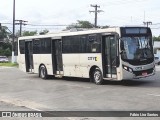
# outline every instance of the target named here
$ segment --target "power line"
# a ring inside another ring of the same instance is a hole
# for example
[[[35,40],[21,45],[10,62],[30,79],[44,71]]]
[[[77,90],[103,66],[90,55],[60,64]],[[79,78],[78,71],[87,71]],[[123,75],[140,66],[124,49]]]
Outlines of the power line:
[[[63,25],[57,24],[53,24],[55,25],[51,24],[53,25],[43,24],[28,24],[26,25],[35,26],[67,26],[69,25],[64,25],[62,24]]]
[[[133,1],[135,3],[146,2],[147,0],[146,1],[142,0],[133,0],[135,1],[131,0],[120,1],[122,0],[119,1],[111,2],[106,3],[109,4],[107,6],[120,5],[133,4]]]
[[[50,26],[48,27],[53,26],[63,26],[61,27],[65,26],[68,26],[70,24],[26,24],[25,22],[25,25],[32,26]],[[0,23],[3,24],[14,25],[12,23]],[[19,24],[18,22],[17,24]]]
[[[14,20],[19,23],[15,23],[15,25],[20,25],[20,37],[22,34],[22,25],[25,25],[23,26],[28,25],[25,23],[29,21],[19,20]]]
[[[154,25],[159,25],[160,23],[154,23],[156,24],[151,24]]]
[[[153,29],[160,29],[160,27],[156,27],[158,28],[150,28]]]
[[[3,22],[0,24],[6,24],[13,25],[13,23],[3,23]]]

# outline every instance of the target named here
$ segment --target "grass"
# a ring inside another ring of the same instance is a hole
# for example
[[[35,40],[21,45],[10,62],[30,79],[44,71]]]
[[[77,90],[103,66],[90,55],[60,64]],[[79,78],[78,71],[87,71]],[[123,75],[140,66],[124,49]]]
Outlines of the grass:
[[[0,66],[13,67],[18,67],[18,64],[17,63],[13,63],[10,62],[6,63],[0,63]]]

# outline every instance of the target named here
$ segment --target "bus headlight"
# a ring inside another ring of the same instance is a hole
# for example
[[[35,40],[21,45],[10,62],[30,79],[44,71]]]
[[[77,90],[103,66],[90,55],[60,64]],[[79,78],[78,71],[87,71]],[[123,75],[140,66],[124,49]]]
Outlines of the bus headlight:
[[[133,69],[127,66],[123,65],[122,64],[124,70],[125,69],[127,71],[132,73],[133,71]]]

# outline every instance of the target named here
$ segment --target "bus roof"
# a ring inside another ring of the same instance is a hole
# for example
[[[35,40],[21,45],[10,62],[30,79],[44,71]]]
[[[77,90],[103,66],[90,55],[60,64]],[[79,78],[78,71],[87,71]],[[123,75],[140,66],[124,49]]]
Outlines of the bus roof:
[[[110,33],[115,32],[120,34],[120,29],[121,27],[108,27],[110,28],[99,29],[101,28],[97,29],[90,29],[86,30],[86,29],[83,31],[71,31],[73,32],[69,31],[64,31],[53,33],[49,33],[44,35],[40,35],[30,36],[19,37],[19,40],[35,39],[44,38],[56,38],[54,39],[58,38],[57,39],[62,37],[65,36],[81,35],[86,34],[102,33],[106,33],[108,32]],[[130,28],[140,27],[138,28],[147,28],[143,26],[125,26],[121,28],[123,28],[127,27],[127,28],[131,27]]]
[[[89,34],[100,33],[111,32],[115,32],[121,27],[109,27],[111,28],[99,29],[91,29],[83,31],[72,31],[74,32],[67,31],[63,31],[55,33],[51,33],[43,35],[28,36],[20,37],[19,36],[19,40],[28,39],[32,39],[45,38],[52,37],[50,38],[55,37],[69,36],[78,35]]]

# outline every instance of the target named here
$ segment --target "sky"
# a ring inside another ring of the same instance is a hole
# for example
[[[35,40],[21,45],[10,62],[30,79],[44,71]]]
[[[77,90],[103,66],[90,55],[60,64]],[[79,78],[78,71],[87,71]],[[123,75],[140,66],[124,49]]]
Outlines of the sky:
[[[160,34],[160,0],[15,0],[16,4],[16,20],[22,20],[29,21],[26,23],[30,25],[23,26],[23,30],[29,30],[31,31],[36,30],[40,31],[46,29],[50,30],[51,31],[57,31],[61,30],[65,28],[65,26],[45,26],[48,25],[67,25],[78,22],[76,21],[79,20],[85,20],[89,21],[94,24],[94,13],[90,13],[89,10],[93,11],[95,9],[89,5],[91,5],[91,4],[95,5],[96,4],[100,6],[99,10],[103,10],[105,12],[98,13],[98,25],[103,26],[103,25],[116,26],[126,26],[143,25],[144,20],[145,21],[151,21],[152,23],[153,24],[149,26],[152,28],[152,32],[154,36],[159,36]],[[9,26],[7,27],[12,31],[13,9],[13,0],[0,0],[0,23],[5,26]],[[20,29],[17,25],[16,30]],[[42,26],[34,26],[36,25],[44,25]]]

